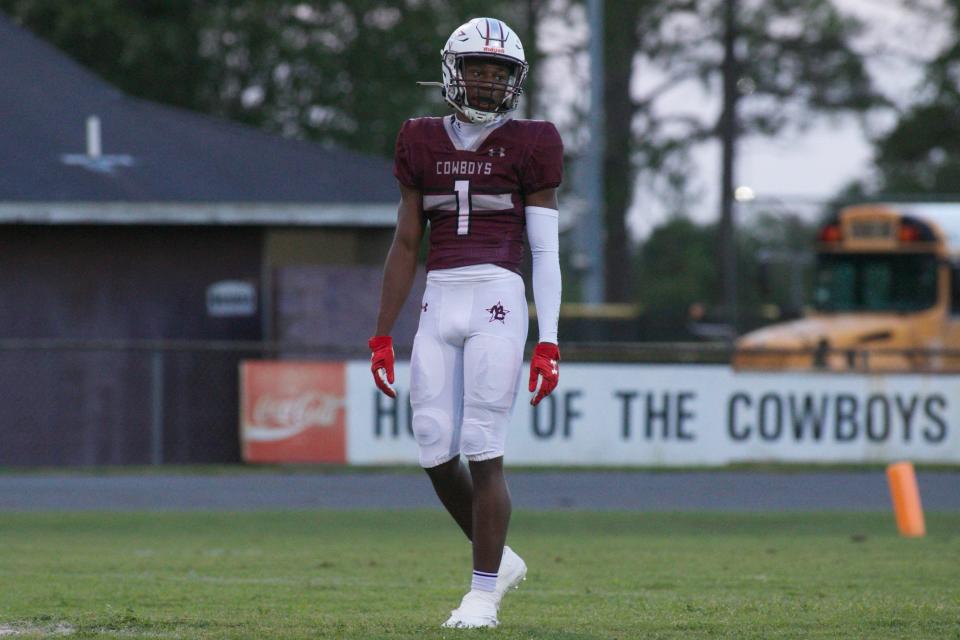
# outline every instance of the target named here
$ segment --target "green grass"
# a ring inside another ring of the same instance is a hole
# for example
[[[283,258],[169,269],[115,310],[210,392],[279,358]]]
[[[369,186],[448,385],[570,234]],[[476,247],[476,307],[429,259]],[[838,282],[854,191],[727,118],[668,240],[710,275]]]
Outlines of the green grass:
[[[960,514],[928,514],[928,537],[916,541],[898,538],[889,514],[680,514],[516,512],[510,541],[531,566],[527,583],[504,599],[500,628],[492,631],[447,631],[437,628],[465,590],[469,577],[469,546],[440,511],[351,512],[313,511],[268,513],[0,514],[0,630],[18,629],[22,637],[57,637],[58,632],[71,631],[70,638],[311,638],[501,638],[508,639],[677,638],[960,638]]]

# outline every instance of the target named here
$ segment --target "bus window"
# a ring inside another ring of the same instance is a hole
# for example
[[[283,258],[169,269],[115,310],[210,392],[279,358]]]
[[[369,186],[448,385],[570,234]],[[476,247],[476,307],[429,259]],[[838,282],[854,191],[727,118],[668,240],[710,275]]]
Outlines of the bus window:
[[[952,265],[950,270],[951,282],[951,313],[956,316],[960,316],[960,265]]]
[[[886,265],[875,261],[863,265],[862,273],[863,277],[863,285],[862,290],[863,306],[867,309],[882,309],[886,306],[891,306],[891,294],[892,270]]]
[[[818,261],[817,272],[817,283],[814,293],[814,303],[816,308],[820,310],[835,310],[856,308],[855,291],[856,266],[852,260],[837,261],[823,257]]]
[[[937,262],[932,254],[861,254],[821,254],[818,258],[814,302],[817,310],[833,312],[855,312],[859,311],[892,312],[916,311],[933,307],[936,302]]]

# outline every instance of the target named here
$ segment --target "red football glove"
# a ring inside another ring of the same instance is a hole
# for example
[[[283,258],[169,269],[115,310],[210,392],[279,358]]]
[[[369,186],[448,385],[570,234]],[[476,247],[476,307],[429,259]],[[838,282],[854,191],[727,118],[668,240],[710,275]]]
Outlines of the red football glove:
[[[540,342],[535,347],[531,361],[529,385],[529,391],[535,393],[529,403],[535,407],[543,398],[547,396],[556,388],[559,378],[559,372],[558,363],[560,359],[559,347],[555,344],[546,342]]]
[[[394,381],[394,353],[391,336],[376,336],[369,339],[368,346],[372,350],[371,361],[371,369],[376,386],[385,394],[392,398],[396,398],[396,391],[390,386]]]

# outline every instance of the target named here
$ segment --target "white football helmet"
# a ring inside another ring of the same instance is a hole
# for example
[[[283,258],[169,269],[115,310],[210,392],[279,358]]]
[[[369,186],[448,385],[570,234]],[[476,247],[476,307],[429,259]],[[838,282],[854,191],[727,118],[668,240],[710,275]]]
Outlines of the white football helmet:
[[[492,122],[517,108],[528,66],[520,38],[504,22],[491,18],[475,18],[457,28],[450,37],[441,52],[443,81],[442,86],[445,100],[471,122],[481,124]],[[493,83],[492,90],[503,90],[503,96],[498,105],[470,105],[463,69],[464,60],[468,58],[481,58],[507,64],[511,70],[507,83]],[[421,83],[436,85],[440,83]]]

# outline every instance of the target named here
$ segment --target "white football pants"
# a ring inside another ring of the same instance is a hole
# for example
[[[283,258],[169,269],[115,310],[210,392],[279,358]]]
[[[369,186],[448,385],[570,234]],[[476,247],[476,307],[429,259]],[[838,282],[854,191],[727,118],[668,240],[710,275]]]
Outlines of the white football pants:
[[[425,468],[434,467],[462,454],[470,461],[481,461],[503,456],[507,429],[518,388],[528,324],[528,315],[523,282],[518,274],[494,267],[494,279],[460,281],[449,277],[451,270],[429,274],[421,308],[421,317],[412,352],[410,390],[413,432],[419,447],[420,464]]]

